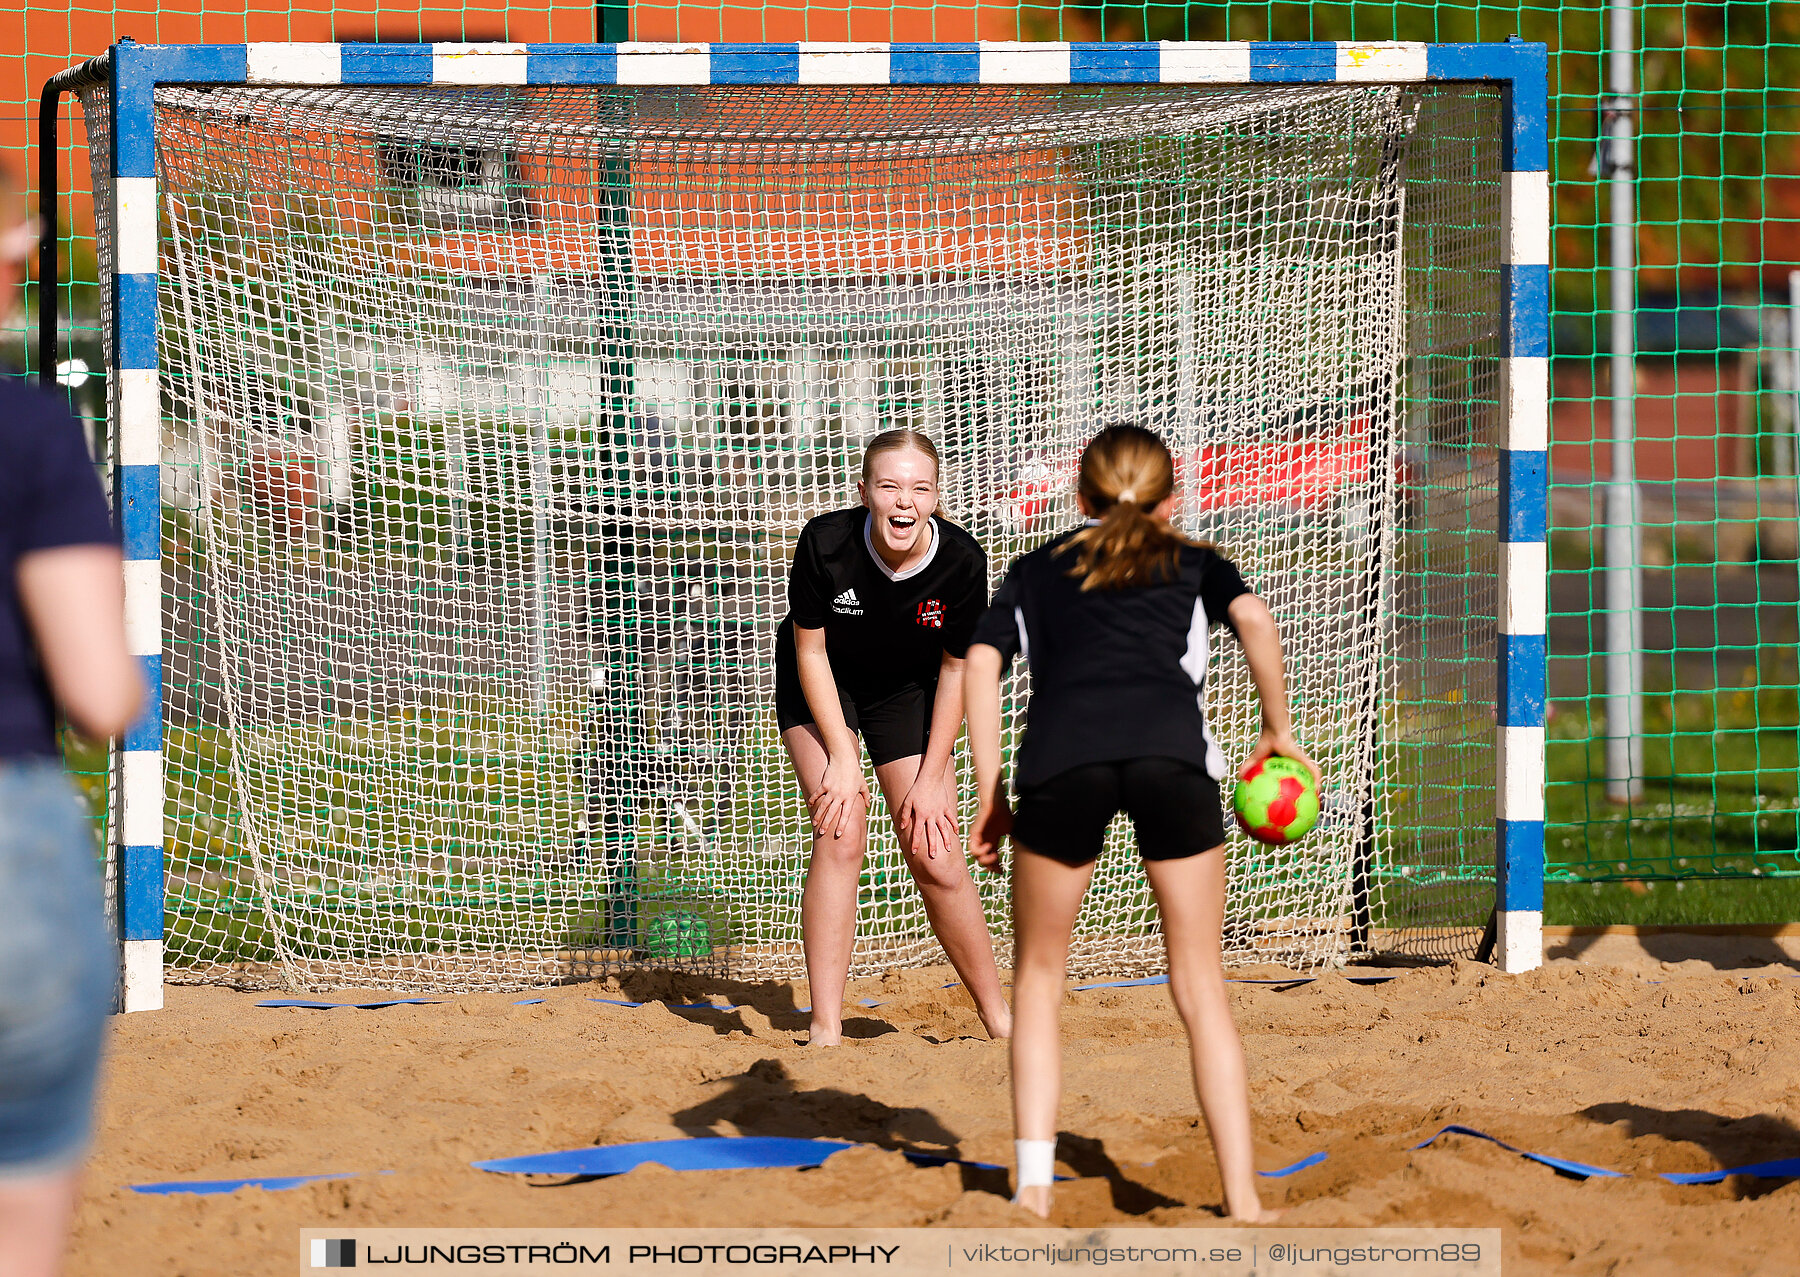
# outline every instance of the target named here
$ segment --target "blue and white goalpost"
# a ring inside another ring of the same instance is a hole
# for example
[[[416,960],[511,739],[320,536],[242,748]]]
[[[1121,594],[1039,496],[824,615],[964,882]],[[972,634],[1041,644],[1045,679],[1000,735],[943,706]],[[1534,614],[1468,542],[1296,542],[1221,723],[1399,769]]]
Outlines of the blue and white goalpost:
[[[765,630],[780,618],[781,536],[848,495],[840,445],[901,411],[945,434],[954,455],[950,509],[978,526],[999,566],[1053,523],[1069,448],[1106,418],[1152,419],[1228,498],[1186,512],[1279,587],[1290,615],[1338,614],[1297,651],[1296,710],[1347,788],[1310,859],[1233,869],[1241,953],[1273,952],[1288,933],[1327,934],[1306,962],[1356,957],[1369,929],[1461,936],[1491,908],[1501,968],[1523,972],[1542,960],[1550,189],[1545,47],[1505,44],[1314,43],[618,45],[119,44],[53,86],[80,92],[93,136],[102,269],[110,274],[111,411],[129,637],[154,696],[117,751],[115,832],[126,1010],[161,1006],[167,905],[216,887],[226,904],[188,910],[222,940],[201,968],[229,969],[222,917],[253,917],[290,983],[366,978],[406,988],[542,983],[572,969],[557,954],[588,943],[630,952],[661,891],[748,971],[792,964],[786,893],[803,839],[786,809],[783,766],[764,738]],[[1208,211],[1282,183],[1275,169],[1234,187],[1225,152],[1255,158],[1323,121],[1351,85],[1391,139],[1313,181],[1368,203],[1300,208],[1289,253],[1282,204],[1244,215],[1263,229],[1234,239]],[[227,150],[232,118],[269,137],[295,118],[280,155],[317,154],[277,185],[288,205],[232,204],[167,168],[181,146]],[[333,113],[368,119],[368,181],[346,195],[313,192],[307,232],[363,261],[306,278],[274,261],[308,184],[331,178],[317,134]],[[1437,509],[1471,540],[1465,601],[1414,624],[1408,536]],[[1344,289],[1343,353],[1258,372],[1275,329],[1313,323],[1247,255],[1267,244],[1310,301]],[[427,529],[409,568],[399,532],[346,549],[378,501],[375,450],[410,431],[421,469],[405,481],[464,523],[381,507],[393,527]],[[1373,611],[1349,624],[1339,602],[1307,603],[1289,563],[1259,557],[1263,525],[1271,548],[1309,527]],[[771,129],[796,112],[858,157],[853,183],[757,142],[753,94],[781,89]],[[1332,466],[1269,487],[1232,467],[1336,431]],[[886,903],[864,922],[873,963],[928,960],[915,918]],[[231,293],[266,296],[280,279],[331,297],[313,338],[298,335],[299,292],[265,315],[224,316]],[[170,632],[238,625],[219,641],[219,690],[164,658]],[[170,602],[167,499],[205,570],[202,604]],[[924,87],[968,128],[952,142],[916,141],[953,125],[927,111],[883,115],[882,94]],[[247,444],[215,437],[261,395],[293,395],[280,421]],[[1097,971],[1142,904],[1122,877],[1117,912],[1076,956]],[[484,578],[483,538],[535,547],[505,570],[531,576],[530,590]],[[623,112],[619,142],[570,108],[579,90]],[[1498,164],[1428,157],[1434,128],[1448,131]],[[410,663],[349,645],[408,624]],[[243,845],[200,854],[195,803]],[[1326,653],[1369,646],[1370,674],[1323,673]],[[279,667],[314,624],[339,629],[303,666]],[[406,580],[413,608],[350,624],[330,608],[387,608]],[[231,326],[250,336],[237,369],[205,344]],[[694,138],[656,132],[646,102],[694,123]],[[438,142],[405,123],[458,101]],[[1104,192],[1115,201],[1090,228],[1065,211]],[[215,748],[219,778],[164,752]],[[442,352],[466,321],[486,354]],[[1318,896],[1287,902],[1281,884],[1318,874]],[[881,145],[925,177],[882,177]],[[1496,837],[1466,800],[1492,787]],[[279,591],[344,602],[282,610]],[[905,205],[912,222],[882,227],[872,210]],[[1472,626],[1497,630],[1491,661],[1476,650]],[[507,630],[535,631],[515,670]],[[677,703],[685,685],[716,698],[693,712]],[[251,283],[218,287],[227,254]],[[1232,312],[1273,316],[1256,338]],[[979,226],[985,206],[1017,236]],[[836,94],[828,112],[796,94]],[[1463,258],[1426,259],[1454,239]],[[684,685],[681,661],[712,674]]]

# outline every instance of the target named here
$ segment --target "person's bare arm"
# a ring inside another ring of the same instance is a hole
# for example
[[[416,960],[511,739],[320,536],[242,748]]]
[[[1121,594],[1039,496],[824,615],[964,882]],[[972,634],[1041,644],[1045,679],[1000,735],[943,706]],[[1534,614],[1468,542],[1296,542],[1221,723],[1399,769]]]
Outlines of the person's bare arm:
[[[823,837],[829,829],[833,837],[842,837],[854,802],[867,802],[866,784],[855,736],[846,723],[827,651],[825,630],[794,626],[798,672],[803,693],[826,748],[828,761],[820,785],[809,801],[815,833]]]
[[[952,761],[955,741],[962,731],[965,659],[943,654],[930,722],[930,735],[917,778],[902,803],[895,824],[915,849],[921,844],[930,859],[941,850],[947,852],[957,845],[957,804]]]
[[[16,564],[16,589],[53,697],[75,731],[94,739],[108,739],[122,734],[142,706],[145,690],[138,663],[128,654],[124,628],[122,560],[118,549],[102,545],[78,545],[29,551]]]
[[[1263,726],[1257,742],[1246,762],[1245,767],[1276,754],[1295,759],[1309,768],[1317,784],[1320,778],[1319,770],[1293,737],[1283,652],[1277,625],[1263,600],[1254,594],[1242,594],[1233,600],[1228,609],[1261,703]]]
[[[979,808],[971,831],[970,850],[982,867],[994,871],[1000,870],[999,844],[1011,831],[1011,812],[1001,788],[1000,685],[1002,658],[998,649],[981,643],[970,646],[964,667],[964,693],[970,749],[975,769]]]

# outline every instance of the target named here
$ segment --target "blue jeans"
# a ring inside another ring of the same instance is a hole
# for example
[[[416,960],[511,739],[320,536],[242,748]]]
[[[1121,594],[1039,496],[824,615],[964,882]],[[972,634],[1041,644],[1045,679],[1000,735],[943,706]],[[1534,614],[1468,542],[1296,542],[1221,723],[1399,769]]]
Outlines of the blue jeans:
[[[0,1178],[53,1174],[74,1167],[86,1151],[104,1032],[116,982],[116,953],[105,920],[102,888],[92,827],[60,765],[52,760],[0,759],[0,897],[6,916],[0,924]]]

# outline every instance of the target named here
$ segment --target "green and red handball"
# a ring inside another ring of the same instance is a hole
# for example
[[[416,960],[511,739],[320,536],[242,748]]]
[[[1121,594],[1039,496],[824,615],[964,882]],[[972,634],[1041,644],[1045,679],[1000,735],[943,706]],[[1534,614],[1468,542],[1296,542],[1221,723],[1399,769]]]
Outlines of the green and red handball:
[[[1275,755],[1249,765],[1241,773],[1233,794],[1233,808],[1239,826],[1251,837],[1263,843],[1277,846],[1293,843],[1307,834],[1317,822],[1320,809],[1317,787],[1310,770],[1299,761]]]

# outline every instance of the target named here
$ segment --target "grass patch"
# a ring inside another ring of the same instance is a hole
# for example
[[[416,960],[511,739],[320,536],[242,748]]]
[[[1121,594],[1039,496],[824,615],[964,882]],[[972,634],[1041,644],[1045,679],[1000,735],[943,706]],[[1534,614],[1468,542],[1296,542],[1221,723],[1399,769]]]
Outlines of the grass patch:
[[[1742,926],[1782,924],[1800,919],[1800,878],[1738,878],[1651,880],[1633,884],[1617,882],[1547,882],[1544,915],[1547,924],[1577,926]]]
[[[1546,870],[1551,879],[1594,881],[1761,878],[1800,874],[1800,741],[1791,649],[1770,647],[1748,677],[1755,681],[1741,688],[1655,691],[1645,697],[1643,793],[1626,804],[1613,803],[1606,795],[1606,724],[1599,714],[1603,700],[1557,702],[1546,748],[1547,784]]]

